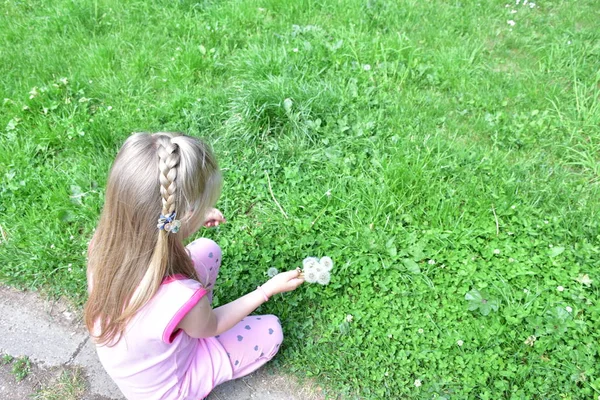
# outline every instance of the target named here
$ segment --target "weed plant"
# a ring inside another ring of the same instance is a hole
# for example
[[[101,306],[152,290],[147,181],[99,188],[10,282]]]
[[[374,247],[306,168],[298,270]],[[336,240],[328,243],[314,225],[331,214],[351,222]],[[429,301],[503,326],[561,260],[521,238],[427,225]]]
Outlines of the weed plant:
[[[225,185],[219,205],[230,222],[217,229],[200,233],[215,239],[225,251],[216,303],[229,302],[267,279],[268,267],[284,270],[300,267],[304,257],[329,255],[335,261],[335,272],[328,286],[306,285],[290,295],[276,296],[258,311],[280,315],[287,339],[275,363],[284,370],[315,378],[332,398],[359,399],[434,398],[442,399],[557,398],[583,399],[599,397],[600,165],[600,12],[597,1],[485,1],[284,0],[74,1],[4,0],[0,6],[0,228],[0,281],[11,285],[66,296],[81,304],[85,299],[85,251],[102,206],[106,176],[118,147],[132,131],[178,130],[210,140],[224,170]]]

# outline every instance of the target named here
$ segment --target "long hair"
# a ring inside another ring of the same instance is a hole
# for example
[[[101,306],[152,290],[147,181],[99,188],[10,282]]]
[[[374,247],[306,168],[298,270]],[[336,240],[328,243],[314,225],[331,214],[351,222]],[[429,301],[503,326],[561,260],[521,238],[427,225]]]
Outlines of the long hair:
[[[91,282],[91,290],[85,308],[85,322],[88,330],[95,338],[97,343],[113,345],[119,341],[129,321],[156,293],[165,277],[178,274],[198,280],[198,276],[183,243],[182,236],[192,228],[185,223],[199,220],[216,201],[220,193],[221,177],[216,160],[208,147],[198,139],[179,134],[162,132],[153,134],[137,133],[129,137],[120,150],[112,166],[107,183],[104,206],[88,256],[88,269]],[[182,224],[181,231],[177,233],[157,229],[159,215],[168,215],[175,211]]]

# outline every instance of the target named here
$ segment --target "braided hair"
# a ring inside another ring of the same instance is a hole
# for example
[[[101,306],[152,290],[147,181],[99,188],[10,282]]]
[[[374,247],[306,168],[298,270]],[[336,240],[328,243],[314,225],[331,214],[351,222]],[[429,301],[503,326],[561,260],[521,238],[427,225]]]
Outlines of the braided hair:
[[[137,133],[128,138],[119,152],[111,169],[107,185],[104,208],[89,251],[88,276],[91,284],[90,294],[85,310],[85,318],[88,329],[99,343],[111,345],[118,341],[128,322],[155,294],[165,277],[180,274],[198,281],[198,276],[182,240],[193,231],[185,224],[205,214],[208,209],[213,206],[220,192],[221,176],[215,159],[208,146],[198,139],[181,134],[160,132],[155,134]],[[157,229],[157,218],[170,215],[180,215],[183,234],[174,234],[177,230]]]

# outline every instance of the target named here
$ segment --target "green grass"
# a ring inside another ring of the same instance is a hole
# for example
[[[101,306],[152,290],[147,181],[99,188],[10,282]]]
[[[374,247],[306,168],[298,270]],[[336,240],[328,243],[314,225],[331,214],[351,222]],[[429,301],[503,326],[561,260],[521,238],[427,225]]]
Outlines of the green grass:
[[[44,387],[39,390],[33,395],[33,399],[38,400],[77,400],[82,399],[85,394],[86,388],[85,378],[79,369],[73,370],[63,370],[58,377],[54,380],[45,384]]]
[[[229,302],[265,280],[267,267],[294,268],[307,256],[330,255],[336,264],[329,286],[307,286],[267,303],[258,311],[275,313],[282,317],[286,339],[275,366],[317,379],[331,397],[379,399],[398,398],[594,398],[600,395],[599,353],[600,186],[600,11],[596,1],[539,1],[536,8],[502,2],[344,0],[336,1],[231,0],[129,2],[5,1],[1,5],[0,132],[0,280],[12,285],[66,296],[81,303],[85,300],[85,250],[101,208],[107,171],[120,144],[133,131],[181,130],[210,140],[224,169],[225,185],[219,205],[230,222],[206,234],[219,242],[225,252],[218,302]],[[267,176],[284,214],[270,195]]]

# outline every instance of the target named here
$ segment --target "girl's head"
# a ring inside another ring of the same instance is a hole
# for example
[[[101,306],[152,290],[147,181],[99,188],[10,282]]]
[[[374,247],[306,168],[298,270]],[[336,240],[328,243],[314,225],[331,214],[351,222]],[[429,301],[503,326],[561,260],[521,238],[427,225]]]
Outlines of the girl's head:
[[[155,294],[164,278],[178,273],[198,280],[196,272],[183,244],[183,239],[197,230],[202,225],[205,212],[214,205],[220,193],[221,177],[215,158],[208,147],[197,138],[171,133],[137,133],[128,138],[117,155],[108,178],[104,207],[89,254],[88,269],[92,283],[90,295],[86,307],[86,326],[97,336],[100,343],[108,343],[119,337],[129,319]],[[158,228],[159,217],[173,215],[182,222],[179,233]]]

